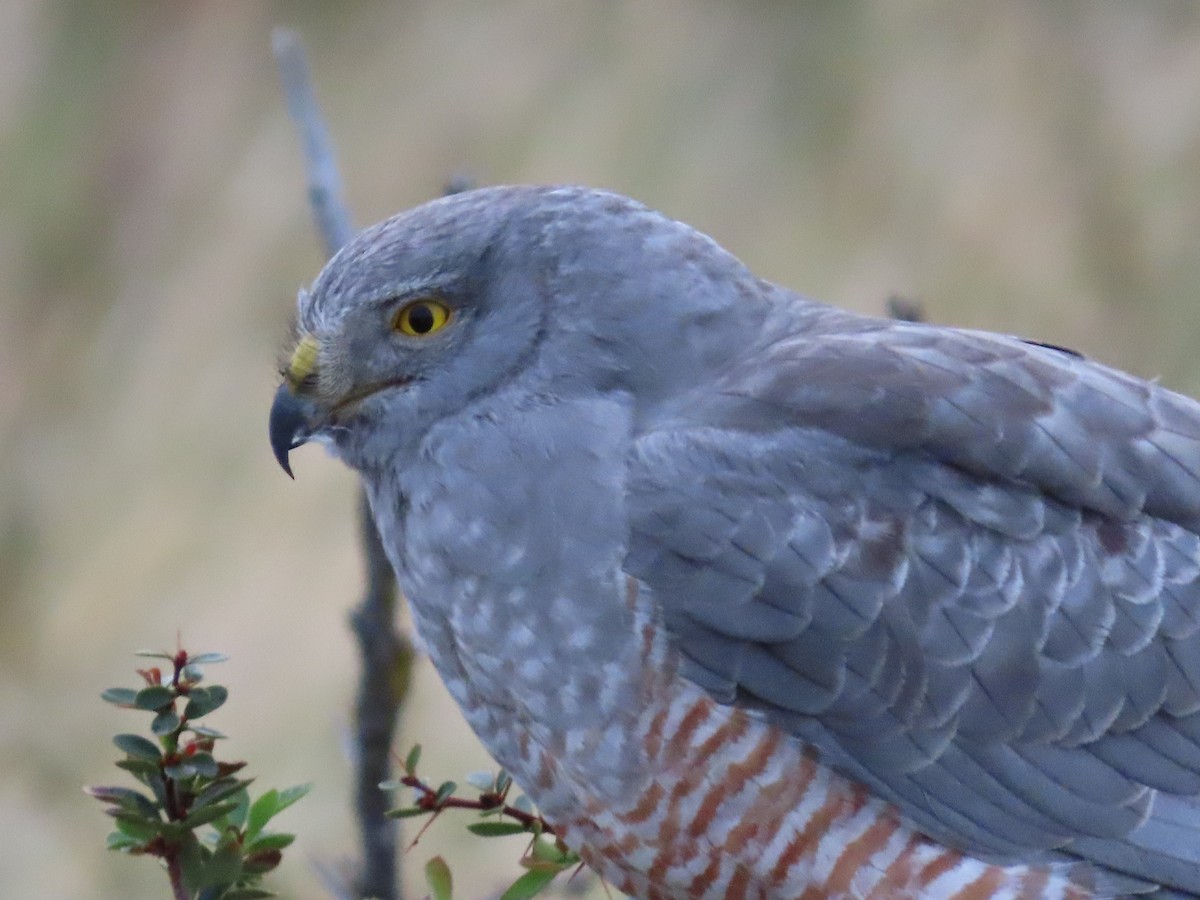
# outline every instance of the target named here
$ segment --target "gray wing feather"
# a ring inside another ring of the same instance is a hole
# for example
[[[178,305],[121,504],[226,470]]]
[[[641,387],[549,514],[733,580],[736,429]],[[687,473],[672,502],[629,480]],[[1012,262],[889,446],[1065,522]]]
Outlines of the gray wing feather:
[[[812,318],[804,334],[776,336],[712,389],[694,394],[639,439],[629,469],[630,544],[625,568],[651,591],[680,652],[684,673],[723,701],[746,704],[819,747],[834,763],[890,800],[930,835],[969,850],[1001,859],[1060,849],[1178,888],[1200,890],[1200,875],[1180,882],[1170,841],[1200,840],[1200,815],[1163,825],[1151,811],[1156,791],[1185,796],[1200,790],[1200,406],[1163,389],[1070,355],[996,336],[856,319],[826,311]],[[1137,853],[1114,850],[1140,834]]]
[[[1156,880],[1187,892],[1161,891],[1150,896],[1166,898],[1195,896],[1197,874],[1200,870],[1200,843],[1197,839],[1195,822],[1200,815],[1200,804],[1193,798],[1183,798],[1161,793],[1154,798],[1152,814],[1140,828],[1119,840],[1082,838],[1075,842],[1075,849],[1087,858],[1121,872],[1153,872]]]

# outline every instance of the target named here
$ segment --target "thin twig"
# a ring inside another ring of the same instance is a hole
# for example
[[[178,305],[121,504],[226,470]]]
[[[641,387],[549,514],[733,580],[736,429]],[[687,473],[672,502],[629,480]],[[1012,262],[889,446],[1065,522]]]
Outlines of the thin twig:
[[[415,807],[435,814],[447,809],[462,809],[481,812],[498,811],[499,815],[511,818],[531,833],[557,836],[553,826],[538,814],[531,813],[506,803],[508,789],[500,793],[489,791],[482,792],[475,800],[455,796],[439,797],[439,791],[414,775],[405,775],[400,780],[401,784],[416,791],[420,794],[415,803]]]
[[[394,624],[398,593],[394,573],[385,555],[364,492],[359,497],[360,542],[363,548],[367,583],[366,592],[359,606],[351,613],[351,622],[358,641],[362,667],[356,702],[357,747],[359,754],[356,782],[356,808],[363,840],[364,866],[359,881],[360,895],[389,900],[401,897],[397,879],[397,831],[393,821],[384,815],[389,807],[389,798],[379,786],[391,777],[391,748],[399,715],[407,696],[413,653],[410,642],[396,631]]]
[[[301,137],[306,165],[310,203],[318,229],[325,243],[328,256],[332,256],[353,237],[355,232],[344,199],[344,192],[331,139],[317,104],[302,40],[294,30],[277,27],[273,32],[272,41],[289,111]]]
[[[391,775],[390,747],[407,692],[412,653],[410,643],[395,630],[397,591],[395,577],[386,557],[363,491],[358,506],[360,540],[365,564],[366,590],[358,607],[351,613],[351,624],[358,641],[361,658],[361,672],[356,703],[356,811],[362,838],[363,857],[356,887],[358,895],[390,900],[400,900],[396,823],[384,816],[388,799],[378,786]],[[330,257],[354,236],[354,231],[347,209],[331,141],[316,102],[303,45],[296,32],[278,27],[273,34],[273,46],[291,115],[302,138],[308,179],[309,198],[317,226]]]

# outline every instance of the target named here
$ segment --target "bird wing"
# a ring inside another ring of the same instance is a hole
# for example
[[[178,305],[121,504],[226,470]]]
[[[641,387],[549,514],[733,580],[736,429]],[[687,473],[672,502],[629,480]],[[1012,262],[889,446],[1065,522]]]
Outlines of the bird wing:
[[[625,568],[652,592],[683,659],[684,673],[722,701],[750,707],[821,748],[833,764],[895,803],[918,826],[938,839],[989,858],[1022,859],[1037,850],[1065,849],[1163,883],[1195,888],[1200,849],[1200,809],[1189,799],[1174,804],[1170,824],[1147,824],[1140,848],[1125,840],[1146,822],[1157,789],[1191,799],[1200,788],[1200,405],[1168,391],[1065,352],[1004,337],[903,323],[845,318],[829,313],[798,334],[774,337],[639,437],[628,470],[630,541]]]

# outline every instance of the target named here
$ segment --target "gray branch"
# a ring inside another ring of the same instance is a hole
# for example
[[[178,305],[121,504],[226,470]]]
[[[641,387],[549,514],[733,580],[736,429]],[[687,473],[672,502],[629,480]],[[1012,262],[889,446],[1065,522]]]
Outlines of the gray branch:
[[[401,900],[396,853],[398,835],[395,821],[384,817],[389,799],[378,785],[391,777],[391,748],[400,712],[407,696],[412,659],[412,646],[395,628],[397,589],[394,574],[384,552],[363,491],[359,503],[359,533],[365,563],[366,591],[350,618],[361,654],[361,672],[356,702],[356,810],[362,841],[362,862],[353,888],[354,896]],[[291,116],[297,126],[304,149],[310,205],[330,257],[355,234],[348,212],[331,140],[316,102],[303,44],[296,32],[278,27],[273,34],[273,46]]]
[[[355,232],[344,199],[344,192],[331,140],[317,104],[303,44],[298,34],[291,29],[275,28],[272,37],[273,47],[282,81],[289,112],[298,130],[302,143],[308,179],[309,199],[318,229],[325,243],[327,255],[331,256],[354,236]]]

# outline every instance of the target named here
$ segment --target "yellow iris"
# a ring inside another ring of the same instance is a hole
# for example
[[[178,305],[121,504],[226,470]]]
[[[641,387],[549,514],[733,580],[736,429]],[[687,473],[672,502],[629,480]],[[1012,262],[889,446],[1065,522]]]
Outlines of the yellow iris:
[[[439,331],[451,320],[451,309],[440,301],[431,299],[421,299],[408,304],[397,313],[393,321],[393,327],[405,335],[416,337],[424,337]]]

